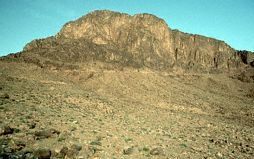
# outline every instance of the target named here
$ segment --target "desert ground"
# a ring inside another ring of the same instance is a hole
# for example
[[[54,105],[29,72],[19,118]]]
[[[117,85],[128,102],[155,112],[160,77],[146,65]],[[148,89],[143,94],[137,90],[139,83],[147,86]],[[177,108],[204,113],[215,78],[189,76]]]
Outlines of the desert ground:
[[[126,67],[122,69],[105,69],[98,65],[88,65],[80,66],[79,69],[41,68],[36,65],[16,62],[0,61],[0,158],[50,158],[133,159],[149,158],[153,159],[196,158],[210,159],[217,158],[242,158],[249,159],[254,158],[254,83],[244,81],[234,78],[229,74],[203,74],[187,73],[183,71],[171,72],[158,71],[147,69],[135,69]]]

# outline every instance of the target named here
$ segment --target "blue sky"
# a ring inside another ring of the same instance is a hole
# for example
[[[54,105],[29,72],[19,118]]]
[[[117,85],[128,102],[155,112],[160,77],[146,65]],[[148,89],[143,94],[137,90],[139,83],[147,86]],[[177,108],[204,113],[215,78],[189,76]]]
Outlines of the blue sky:
[[[25,44],[34,39],[55,35],[67,21],[73,20],[94,10],[107,9],[131,14],[142,13],[150,13],[155,15],[164,19],[172,29],[177,29],[185,32],[199,34],[223,40],[236,49],[244,49],[254,51],[254,0],[89,0],[91,1],[85,0],[0,0],[0,56],[16,52],[21,51]]]

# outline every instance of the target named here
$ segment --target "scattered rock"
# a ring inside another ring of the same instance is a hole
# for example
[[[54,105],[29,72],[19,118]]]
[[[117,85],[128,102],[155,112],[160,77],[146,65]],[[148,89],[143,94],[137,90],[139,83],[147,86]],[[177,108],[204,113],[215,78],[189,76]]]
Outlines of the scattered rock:
[[[4,150],[5,153],[13,153],[15,151],[10,147],[5,147]]]
[[[58,135],[60,134],[60,132],[54,129],[47,129],[49,130],[44,130],[35,132],[35,134],[34,134],[36,139],[43,139],[53,137],[55,134]]]
[[[67,152],[66,156],[70,158],[74,158],[77,154],[78,156],[79,151],[78,151],[74,149],[69,148]]]
[[[65,157],[68,153],[68,147],[64,146],[60,151],[60,155],[61,157]]]
[[[15,146],[16,145],[18,150],[19,150],[23,149],[26,145],[26,143],[25,142],[20,140],[16,140],[15,142]]]
[[[254,99],[254,88],[250,89],[246,95],[246,96]]]
[[[24,148],[21,152],[20,150],[20,154],[24,156],[24,158],[29,159],[34,158],[34,153],[33,155],[34,151],[35,150]]]
[[[70,135],[71,137],[71,133],[67,132],[63,131],[65,132],[63,132],[59,135],[58,140],[60,142],[66,140]]]
[[[5,93],[4,93],[0,95],[0,98],[5,99],[10,99],[10,98],[9,94]]]
[[[14,133],[19,133],[21,130],[17,128],[12,128],[14,129]]]
[[[78,151],[82,150],[82,146],[77,144],[73,144],[70,148],[74,150]]]
[[[28,125],[29,129],[34,129],[36,127],[36,123],[34,122],[32,123],[31,123]]]
[[[71,123],[75,124],[78,124],[78,121],[74,121]]]
[[[35,150],[34,154],[36,158],[37,157],[39,159],[50,159],[51,155],[51,150],[46,148],[40,148],[36,150]]]
[[[214,143],[214,139],[209,139],[210,144],[211,143]]]
[[[65,146],[60,150],[58,158],[59,157],[64,157],[66,156],[70,158],[73,158],[79,154],[79,152],[82,148],[82,147],[81,145],[73,144],[73,145],[69,147],[69,148]]]
[[[10,127],[11,126],[5,126],[2,128],[0,128],[0,135],[4,135],[13,134],[15,129]]]
[[[149,148],[148,147],[144,147],[140,150],[147,152],[149,151]]]
[[[124,149],[123,152],[124,155],[129,155],[133,153],[134,152],[134,148],[132,147],[128,147]]]
[[[32,153],[28,152],[27,152],[23,154],[23,158],[28,159],[34,159],[35,157]]]
[[[217,158],[223,158],[223,156],[219,151],[216,155]]]
[[[72,127],[71,130],[72,131],[74,131],[78,129],[76,127]]]
[[[150,152],[151,155],[162,155],[163,153],[163,149],[159,147],[155,148],[153,148]]]
[[[58,139],[59,142],[66,140],[67,139],[63,136],[60,136]]]
[[[90,142],[90,145],[94,145],[101,146],[102,144],[99,140],[95,140],[95,141]]]

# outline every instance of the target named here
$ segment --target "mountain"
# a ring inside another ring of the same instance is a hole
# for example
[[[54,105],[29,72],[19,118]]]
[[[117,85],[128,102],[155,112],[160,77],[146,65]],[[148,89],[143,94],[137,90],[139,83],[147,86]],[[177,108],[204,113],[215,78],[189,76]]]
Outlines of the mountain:
[[[163,159],[174,158],[253,158],[254,152],[254,139],[253,135],[254,121],[254,80],[253,53],[246,51],[237,51],[222,41],[198,35],[193,35],[170,29],[164,20],[149,14],[139,14],[132,16],[125,14],[109,11],[95,11],[74,21],[68,23],[54,36],[43,39],[34,40],[26,45],[23,51],[0,58],[0,159],[29,159],[64,158],[95,159],[132,158],[136,159],[155,158]]]
[[[219,40],[198,35],[193,35],[170,29],[164,20],[150,14],[137,14],[133,16],[111,11],[104,10],[102,11],[95,11],[84,16],[74,21],[66,23],[57,35],[43,39],[35,40],[26,45],[21,55],[26,61],[33,61],[42,65],[45,61],[32,56],[37,56],[56,62],[62,62],[79,63],[95,61],[118,64],[124,67],[128,66],[138,68],[144,67],[159,70],[170,70],[180,68],[186,70],[192,70],[200,72],[207,72],[214,70],[226,71],[238,68],[244,65],[241,58],[240,53],[232,48],[224,42]]]

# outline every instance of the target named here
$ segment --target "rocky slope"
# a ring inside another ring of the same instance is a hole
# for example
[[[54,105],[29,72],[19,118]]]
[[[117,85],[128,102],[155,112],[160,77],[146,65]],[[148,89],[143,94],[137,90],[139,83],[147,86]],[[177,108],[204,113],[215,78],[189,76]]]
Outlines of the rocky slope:
[[[254,133],[253,129],[254,121],[254,83],[243,82],[230,78],[224,74],[170,74],[160,71],[125,68],[124,70],[103,70],[98,67],[88,66],[73,70],[65,69],[60,70],[41,68],[33,64],[0,61],[0,158],[13,159],[17,158],[24,159],[44,158],[61,159],[110,159],[117,158],[134,159],[208,158],[213,159],[228,158],[253,159],[254,153]]]
[[[77,62],[98,61],[109,63],[115,63],[124,67],[129,66],[137,68],[144,67],[155,69],[171,69],[180,68],[186,70],[203,71],[207,72],[215,69],[222,71],[238,68],[244,65],[236,50],[232,48],[224,42],[214,39],[198,35],[193,35],[170,29],[165,21],[153,15],[147,14],[138,14],[133,16],[116,12],[108,11],[95,11],[74,21],[72,21],[64,25],[60,32],[56,35],[45,39],[35,40],[26,45],[21,55],[28,61],[32,61],[41,65],[45,62],[42,59],[38,60],[38,56],[55,61],[77,63]]]

